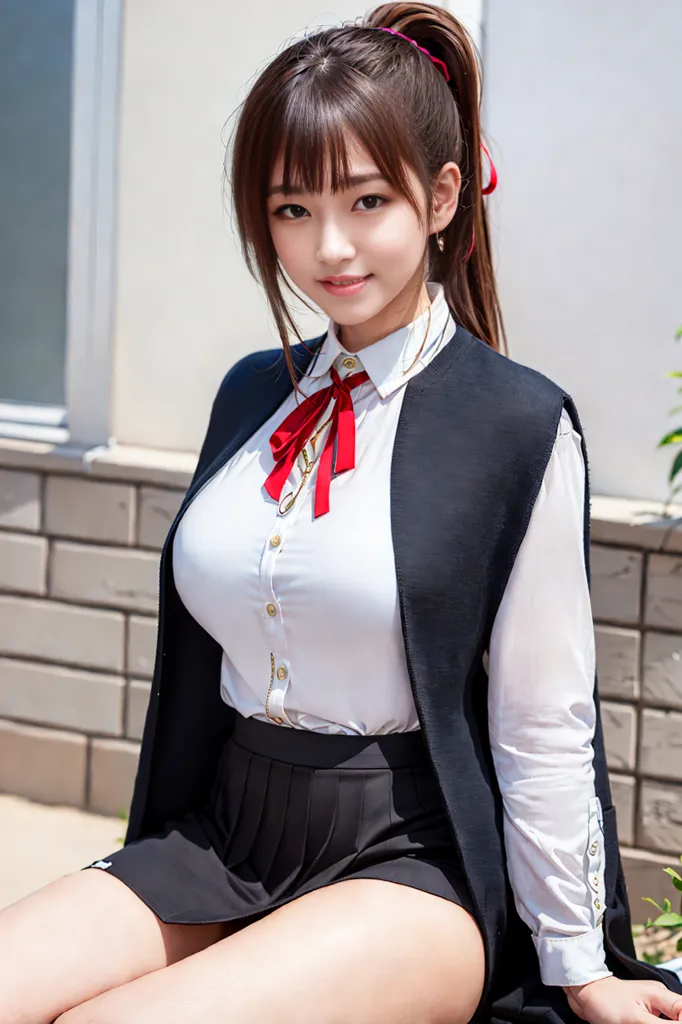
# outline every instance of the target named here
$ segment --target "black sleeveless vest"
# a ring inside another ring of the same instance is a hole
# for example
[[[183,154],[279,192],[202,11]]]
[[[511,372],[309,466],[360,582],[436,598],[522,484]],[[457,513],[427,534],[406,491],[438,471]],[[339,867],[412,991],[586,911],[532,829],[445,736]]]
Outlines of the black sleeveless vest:
[[[543,986],[529,929],[518,918],[507,878],[500,797],[492,762],[487,727],[487,675],[482,661],[494,620],[541,485],[564,405],[582,436],[582,428],[572,398],[547,377],[498,353],[459,326],[451,340],[423,370],[408,381],[396,433],[391,468],[391,522],[404,644],[414,699],[433,768],[438,778],[487,949],[485,993],[475,1019],[493,1024],[516,1021],[576,1022],[561,988]],[[232,726],[235,712],[221,700],[219,686],[221,648],[186,611],[175,589],[171,563],[172,541],[179,519],[202,485],[274,413],[293,387],[280,349],[246,355],[226,374],[216,397],[194,477],[161,554],[158,639],[153,682],[125,843],[152,833],[208,797],[219,753]],[[608,967],[618,976],[656,979],[682,993],[682,986],[673,973],[636,961],[599,715],[595,746],[596,791],[604,810],[606,892],[605,931]],[[291,347],[296,367],[303,373],[323,339]],[[589,482],[586,477],[584,548],[588,580],[590,511]]]

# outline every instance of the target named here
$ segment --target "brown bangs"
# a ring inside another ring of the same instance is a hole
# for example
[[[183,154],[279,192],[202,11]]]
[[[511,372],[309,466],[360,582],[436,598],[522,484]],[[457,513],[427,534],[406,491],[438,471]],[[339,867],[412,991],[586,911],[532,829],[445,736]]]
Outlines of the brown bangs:
[[[300,190],[320,194],[328,181],[332,193],[351,187],[348,148],[349,137],[354,136],[370,155],[382,177],[415,208],[421,219],[422,209],[408,177],[407,168],[419,163],[419,150],[394,111],[394,107],[385,91],[348,67],[336,68],[334,76],[326,76],[324,68],[292,83],[282,105],[281,114],[273,126],[269,176],[279,153],[283,162],[282,183],[285,191]]]

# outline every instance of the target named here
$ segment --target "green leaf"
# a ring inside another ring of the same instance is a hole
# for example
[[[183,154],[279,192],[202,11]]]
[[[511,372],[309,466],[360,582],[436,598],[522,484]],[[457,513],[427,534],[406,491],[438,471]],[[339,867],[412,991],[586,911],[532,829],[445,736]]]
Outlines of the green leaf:
[[[682,371],[670,371],[665,375],[669,378],[677,378],[682,377]]]
[[[682,952],[682,938],[681,938],[677,940],[676,949],[678,952]]]
[[[671,868],[663,868],[664,872],[670,876],[673,882],[674,887],[679,891],[682,892],[682,878],[677,871]]]
[[[663,950],[658,950],[652,954],[650,954],[644,951],[642,954],[642,959],[647,963],[654,966],[657,966],[661,964],[663,960]]]
[[[663,908],[655,901],[651,898],[647,897],[642,897],[643,901],[648,902],[658,909],[659,911],[663,912]]]
[[[665,912],[652,922],[656,927],[677,928],[682,927],[682,915],[672,912]]]
[[[666,897],[663,901],[663,912],[668,914],[671,910],[671,903],[670,899]]]
[[[682,411],[682,405],[677,405],[669,410],[669,415],[672,415]]]
[[[680,326],[677,330],[675,334],[675,339],[679,341],[682,337],[682,326]]]
[[[676,444],[682,442],[682,427],[674,429],[666,434],[658,443],[658,447],[660,447],[671,444]]]
[[[680,450],[675,457],[669,475],[669,481],[671,484],[673,480],[682,467],[682,450]]]

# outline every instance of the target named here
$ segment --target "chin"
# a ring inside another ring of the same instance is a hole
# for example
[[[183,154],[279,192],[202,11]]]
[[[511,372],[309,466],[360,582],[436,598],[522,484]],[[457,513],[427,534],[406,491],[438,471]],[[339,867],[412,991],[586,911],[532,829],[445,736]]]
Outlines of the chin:
[[[327,316],[341,326],[358,326],[370,320],[385,308],[386,302],[378,302],[375,298],[370,301],[359,295],[354,301],[352,297],[340,298],[335,300],[325,293],[324,301],[317,299],[317,303]]]

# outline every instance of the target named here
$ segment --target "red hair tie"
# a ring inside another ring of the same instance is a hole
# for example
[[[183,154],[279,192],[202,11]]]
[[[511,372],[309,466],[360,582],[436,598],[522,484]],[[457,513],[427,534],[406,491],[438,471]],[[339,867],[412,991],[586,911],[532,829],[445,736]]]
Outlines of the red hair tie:
[[[483,195],[488,195],[494,191],[498,183],[498,176],[491,156],[485,145],[481,142],[480,144],[487,156],[490,164],[490,180],[488,185],[481,190]],[[472,239],[469,251],[465,258],[465,262],[469,260],[474,249],[475,241],[475,231],[472,226]]]
[[[450,82],[450,75],[447,67],[444,61],[435,57],[425,48],[420,45],[413,39],[389,27],[380,27],[380,30],[389,32],[405,40],[414,45],[430,59],[434,64],[438,66],[444,75],[446,82]]]

